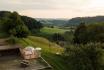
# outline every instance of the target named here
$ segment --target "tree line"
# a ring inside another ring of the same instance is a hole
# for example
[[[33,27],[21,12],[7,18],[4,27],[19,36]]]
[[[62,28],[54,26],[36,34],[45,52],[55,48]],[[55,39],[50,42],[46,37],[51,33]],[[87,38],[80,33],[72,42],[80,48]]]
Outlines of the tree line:
[[[72,44],[68,44],[65,48],[64,54],[63,55],[63,59],[67,59],[65,61],[68,66],[69,66],[69,70],[104,70],[104,58],[103,60],[104,56],[104,23],[87,24],[86,24],[83,22],[81,23],[79,23],[81,24],[77,26],[75,30],[73,35]]]
[[[2,31],[9,35],[10,36],[14,36],[19,38],[26,37],[34,31],[38,31],[43,27],[42,23],[38,21],[33,18],[25,16],[22,16],[20,15],[16,12],[2,11],[0,13],[1,14],[0,17],[0,23],[1,27],[0,28],[2,28]]]
[[[92,42],[96,43],[97,42],[104,43],[104,23],[98,23],[86,25],[85,23],[81,23],[76,29],[74,33],[74,40],[73,38],[74,43],[81,44],[86,44]]]

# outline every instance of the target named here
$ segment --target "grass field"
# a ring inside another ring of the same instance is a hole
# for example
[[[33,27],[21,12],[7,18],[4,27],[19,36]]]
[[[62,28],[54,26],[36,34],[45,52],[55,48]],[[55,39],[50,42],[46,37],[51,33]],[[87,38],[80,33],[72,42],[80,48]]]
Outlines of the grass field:
[[[53,70],[69,70],[69,68],[65,62],[65,59],[61,56],[56,54],[50,53],[46,53],[42,55],[45,59],[47,62],[48,60],[48,64],[49,62],[53,68]]]
[[[59,33],[63,33],[70,30],[65,29],[61,29],[57,28],[58,27],[52,28],[45,27],[41,29],[41,32],[48,33],[48,34]]]
[[[63,52],[63,48],[62,48],[58,45],[54,43],[50,42],[46,39],[41,37],[29,36],[28,38],[24,38],[19,40],[19,43],[23,45],[25,47],[29,45],[32,46],[37,47],[41,47],[42,49],[42,57],[46,60],[47,60],[48,63],[52,65],[53,69],[54,70],[68,70],[68,66],[65,64],[64,60],[61,56],[56,54],[57,53],[62,53]]]
[[[41,37],[29,36],[28,38],[24,38],[19,40],[19,44],[20,42],[24,47],[28,46],[39,47],[43,49],[43,52],[48,52],[55,53],[59,53],[63,51],[63,48],[62,48],[58,45],[49,41],[46,39]]]

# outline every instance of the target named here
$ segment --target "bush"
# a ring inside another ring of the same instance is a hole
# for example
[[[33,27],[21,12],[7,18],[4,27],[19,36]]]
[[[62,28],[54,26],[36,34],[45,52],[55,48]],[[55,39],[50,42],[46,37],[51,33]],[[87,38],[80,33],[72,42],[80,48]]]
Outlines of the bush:
[[[96,44],[90,43],[91,44],[83,45],[79,45],[73,46],[73,45],[69,47],[67,47],[65,53],[64,54],[66,61],[67,65],[68,64],[70,68],[70,70],[104,70],[104,59],[102,59],[104,55],[103,54],[104,52],[102,48],[101,49],[102,45],[104,48],[104,45],[100,44]]]
[[[74,35],[74,40],[73,38],[74,42],[74,43],[81,44],[86,44],[91,42],[95,43],[93,42],[99,42],[104,43],[104,24],[102,23],[92,24],[86,25],[83,23],[81,23],[76,29]]]
[[[29,30],[22,20],[20,16],[17,12],[12,12],[14,13],[11,13],[7,20],[5,20],[4,24],[3,22],[4,32],[5,32],[11,36],[12,35],[19,38],[23,38],[28,36],[29,34]]]

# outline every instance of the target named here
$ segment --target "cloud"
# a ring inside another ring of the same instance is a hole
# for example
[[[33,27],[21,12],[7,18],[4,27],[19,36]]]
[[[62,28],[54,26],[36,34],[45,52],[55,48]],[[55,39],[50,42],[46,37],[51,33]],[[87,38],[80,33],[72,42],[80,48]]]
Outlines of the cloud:
[[[51,9],[55,7],[51,5],[54,5],[50,3],[52,3],[52,2],[48,0],[40,1],[42,0],[1,0],[0,5],[0,9],[14,10],[20,10],[33,9],[37,9],[35,10],[40,9]]]
[[[79,6],[80,8],[80,6],[85,4],[86,3],[85,0],[1,0],[0,4],[0,8],[3,9],[17,10],[31,9],[37,9],[35,10],[40,9],[70,9],[77,8],[77,10]]]
[[[68,16],[68,18],[80,16],[86,16],[104,14],[103,11],[104,13],[103,7],[104,9],[104,1],[102,0],[0,0],[0,10],[4,10],[17,11],[21,14],[30,16],[35,17],[56,17],[54,18],[58,17],[62,18],[63,17],[67,18]]]

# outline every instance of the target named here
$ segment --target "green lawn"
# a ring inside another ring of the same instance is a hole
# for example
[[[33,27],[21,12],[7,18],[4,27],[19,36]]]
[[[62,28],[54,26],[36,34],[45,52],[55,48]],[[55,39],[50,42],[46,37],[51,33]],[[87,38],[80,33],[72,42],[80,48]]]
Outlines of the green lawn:
[[[45,27],[41,29],[41,32],[48,33],[48,34],[59,33],[63,33],[67,31],[70,31],[65,29],[60,29],[56,27],[55,28],[51,28]]]

